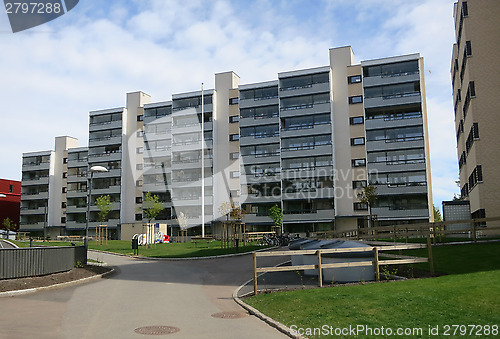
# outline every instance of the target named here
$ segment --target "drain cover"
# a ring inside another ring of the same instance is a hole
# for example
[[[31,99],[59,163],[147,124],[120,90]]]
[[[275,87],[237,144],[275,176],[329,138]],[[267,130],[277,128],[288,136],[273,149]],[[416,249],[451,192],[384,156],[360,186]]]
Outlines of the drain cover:
[[[161,335],[172,334],[180,331],[180,329],[176,327],[168,326],[147,326],[143,327],[137,328],[133,331],[139,334],[148,335]]]
[[[232,319],[242,318],[248,316],[248,313],[240,312],[228,311],[230,312],[223,312],[212,314],[211,316],[215,318]]]

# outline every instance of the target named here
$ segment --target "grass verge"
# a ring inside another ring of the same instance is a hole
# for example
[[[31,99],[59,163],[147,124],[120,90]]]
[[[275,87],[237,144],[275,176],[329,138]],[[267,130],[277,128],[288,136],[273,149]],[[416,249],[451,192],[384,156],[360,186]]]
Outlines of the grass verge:
[[[436,278],[340,286],[310,290],[289,291],[258,295],[244,300],[249,304],[272,318],[289,326],[295,325],[299,328],[320,328],[324,325],[330,326],[334,329],[361,326],[372,328],[392,328],[395,332],[397,328],[411,328],[422,329],[422,337],[429,337],[429,327],[439,326],[439,338],[444,336],[445,325],[492,325],[500,326],[500,290],[497,285],[500,280],[500,243],[484,243],[433,247],[436,271],[449,274]],[[402,254],[427,256],[427,249],[404,251]],[[428,269],[428,263],[414,265],[421,269]],[[367,338],[374,337],[366,333],[358,333],[359,337]],[[487,333],[482,331],[482,337],[499,337]],[[320,337],[314,333],[304,333],[311,338]],[[334,334],[321,337],[342,337]]]
[[[442,336],[445,325],[500,325],[500,312],[498,308],[500,301],[500,290],[497,285],[500,280],[500,270],[459,275],[452,275],[429,279],[422,279],[350,286],[342,286],[311,290],[290,291],[260,295],[244,300],[250,305],[276,320],[290,327],[294,324],[298,328],[320,328],[324,325],[340,328],[362,325],[372,328],[378,328],[382,326],[395,330],[399,328],[422,328],[422,337],[428,337],[429,326],[439,325]],[[362,333],[358,333],[362,338],[375,337]],[[316,338],[320,335],[311,335],[307,337]],[[340,337],[335,335],[321,337]]]

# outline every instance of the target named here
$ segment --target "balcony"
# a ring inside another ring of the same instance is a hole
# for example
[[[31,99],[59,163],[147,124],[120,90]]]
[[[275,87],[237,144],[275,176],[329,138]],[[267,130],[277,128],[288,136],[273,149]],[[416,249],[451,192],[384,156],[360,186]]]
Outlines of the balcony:
[[[394,106],[410,104],[417,104],[421,102],[421,97],[420,93],[416,92],[417,93],[409,93],[398,95],[393,95],[384,97],[366,98],[364,100],[364,105],[365,109],[368,108],[372,108],[390,106]]]
[[[117,161],[121,160],[122,156],[122,152],[112,152],[114,153],[109,153],[93,154],[89,155],[89,164],[91,164],[97,162]]]
[[[279,117],[273,117],[271,118],[240,118],[239,125],[240,129],[242,127],[250,127],[264,125],[274,124],[278,125],[279,123]]]
[[[50,163],[48,162],[44,162],[42,163],[32,163],[24,164],[23,162],[22,169],[23,171],[34,170],[49,170],[50,168]]]
[[[276,196],[265,196],[254,194],[241,194],[240,197],[240,204],[247,203],[275,203],[280,204],[281,197],[280,195]]]
[[[308,146],[293,148],[286,149],[282,149],[282,158],[293,158],[301,156],[312,156],[329,155],[333,154],[332,145],[320,145],[316,146]]]
[[[278,105],[279,103],[279,98],[275,97],[276,98],[268,98],[259,100],[251,99],[240,99],[239,102],[239,107],[240,109],[245,108],[257,107],[274,105]]]
[[[37,177],[39,178],[35,178],[31,179],[31,178],[22,180],[22,186],[44,185],[48,185],[49,183],[49,177]]]
[[[68,190],[67,193],[67,198],[73,198],[86,197],[87,195],[87,190]]]
[[[320,177],[329,177],[334,176],[333,165],[325,167],[319,167],[312,169],[308,168],[288,169],[283,169],[281,173],[283,179],[295,179],[299,177],[301,178]]]
[[[93,188],[92,191],[92,195],[96,195],[115,194],[119,194],[120,192],[121,186],[115,185],[117,186],[110,186],[106,188]]]
[[[389,207],[373,208],[371,213],[377,215],[379,220],[382,219],[408,219],[415,218],[424,219],[428,220],[429,216],[429,210],[423,207],[419,209],[390,209]]]
[[[27,200],[47,200],[49,196],[48,192],[41,192],[33,194],[23,193],[21,195],[21,199],[22,201]]]
[[[417,72],[413,72],[400,74],[391,76],[379,76],[363,77],[363,83],[364,87],[368,87],[386,85],[402,83],[407,82],[414,82],[420,80],[420,75],[418,71]]]
[[[367,141],[366,144],[366,152],[379,151],[384,151],[404,149],[417,148],[424,148],[424,142],[423,138],[417,139],[413,139],[408,138],[408,139],[389,140]]]
[[[407,195],[416,194],[427,194],[427,186],[424,182],[423,184],[419,183],[415,183],[414,185],[408,184],[410,185],[376,185],[377,189],[377,195],[381,196],[392,195],[402,195],[409,194]]]
[[[388,162],[368,163],[368,168],[370,172],[379,172],[383,173],[390,172],[397,172],[420,171],[426,171],[426,165],[424,161],[419,162],[395,163]]]
[[[20,211],[21,216],[28,215],[45,215],[46,211],[46,208],[44,207],[32,208],[34,209],[26,208],[22,207]]]
[[[279,94],[280,98],[296,96],[308,95],[320,93],[330,92],[330,86],[329,82],[325,82],[327,83],[321,83],[313,84],[309,86],[300,87],[291,89],[281,89],[280,87],[280,91]]]
[[[329,103],[325,103],[315,104],[310,107],[299,108],[291,109],[281,110],[280,115],[282,117],[295,117],[314,114],[323,113],[327,113],[331,112],[331,103],[327,102]]]
[[[279,153],[270,153],[272,154],[258,155],[259,156],[253,155],[249,155],[241,156],[240,159],[240,165],[264,164],[267,163],[275,163],[280,161],[280,157]]]
[[[279,136],[259,137],[251,136],[247,136],[249,137],[240,137],[240,146],[249,146],[253,145],[270,144],[275,143],[273,144],[278,144],[279,142]]]
[[[122,137],[120,136],[116,136],[114,137],[109,137],[101,138],[89,139],[89,147],[94,147],[110,145],[117,145],[122,143]]]
[[[86,213],[87,209],[87,207],[85,206],[70,206],[70,205],[66,207],[66,214],[81,213]]]
[[[366,130],[378,129],[391,128],[404,127],[415,126],[419,126],[423,125],[423,121],[421,116],[419,117],[400,119],[386,119],[382,118],[376,119],[365,119],[365,126]]]
[[[107,130],[121,128],[122,128],[122,121],[120,120],[116,121],[111,121],[103,123],[95,124],[90,124],[89,127],[89,132]]]
[[[332,221],[335,217],[335,211],[332,209],[328,210],[300,211],[285,211],[285,214],[283,220],[284,223],[303,222],[328,222]]]
[[[332,134],[332,125],[328,123],[329,124],[322,124],[310,126],[305,126],[289,129],[281,129],[281,138],[293,137],[306,136],[324,134]]]
[[[285,192],[282,193],[283,200],[311,200],[329,198],[334,198],[334,188],[312,188],[305,191],[295,192],[290,192],[290,189],[285,189]]]
[[[176,170],[185,169],[194,169],[201,168],[201,159],[196,159],[198,160],[188,161],[182,161],[176,162],[175,160],[172,164],[172,169]],[[204,167],[207,168],[212,168],[213,166],[213,159],[204,159]]]

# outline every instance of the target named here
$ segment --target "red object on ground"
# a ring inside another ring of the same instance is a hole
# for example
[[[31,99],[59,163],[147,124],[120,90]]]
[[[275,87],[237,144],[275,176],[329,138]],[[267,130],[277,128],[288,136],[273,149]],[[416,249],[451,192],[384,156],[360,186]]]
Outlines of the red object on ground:
[[[0,193],[7,197],[0,197],[0,228],[4,229],[3,228],[3,223],[4,219],[9,218],[16,226],[14,230],[15,231],[19,228],[20,218],[20,211],[21,189],[21,182],[19,181],[3,179],[0,179]]]
[[[165,243],[169,243],[169,235],[164,235],[163,243],[164,242]]]

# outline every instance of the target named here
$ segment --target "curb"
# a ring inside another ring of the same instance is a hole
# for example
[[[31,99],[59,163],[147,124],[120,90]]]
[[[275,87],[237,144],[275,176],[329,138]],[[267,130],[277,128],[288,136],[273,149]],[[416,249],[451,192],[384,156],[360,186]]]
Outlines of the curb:
[[[239,291],[253,280],[249,280],[243,284],[233,291],[233,295],[232,296],[234,301],[243,308],[251,314],[255,316],[269,325],[274,328],[283,333],[291,338],[298,339],[307,339],[307,337],[301,335],[291,329],[285,325],[267,316],[258,310],[242,301],[238,296]]]
[[[142,260],[165,261],[175,261],[196,260],[215,259],[235,257],[247,255],[257,252],[266,251],[276,249],[280,247],[276,246],[272,247],[260,249],[249,252],[230,254],[221,255],[215,256],[197,257],[175,258],[162,258],[148,257],[128,255],[124,254],[105,251],[91,249],[87,250],[98,253],[104,253],[114,255],[122,256],[134,259]]]
[[[59,288],[68,287],[73,285],[77,285],[85,283],[106,277],[114,273],[116,269],[112,268],[109,271],[101,274],[95,275],[77,280],[46,286],[34,288],[19,290],[0,292],[0,297],[11,297],[21,295],[29,294],[41,291],[49,290]]]

